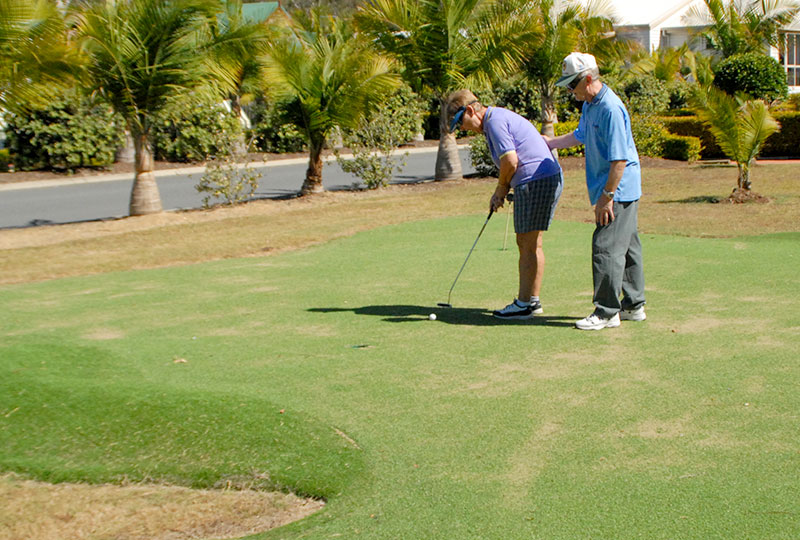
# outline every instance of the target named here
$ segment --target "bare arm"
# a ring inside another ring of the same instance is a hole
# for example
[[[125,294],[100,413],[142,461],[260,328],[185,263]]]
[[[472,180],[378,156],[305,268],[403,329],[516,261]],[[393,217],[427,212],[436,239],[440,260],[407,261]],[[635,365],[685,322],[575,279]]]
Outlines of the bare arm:
[[[575,137],[574,132],[570,132],[570,133],[556,137],[552,138],[546,137],[548,136],[543,136],[548,145],[549,149],[560,149],[567,148],[578,145],[583,144]]]
[[[500,159],[500,170],[497,188],[491,198],[490,203],[490,210],[495,211],[504,205],[505,198],[510,190],[510,184],[513,176],[516,171],[518,164],[518,156],[514,150],[503,155]]]

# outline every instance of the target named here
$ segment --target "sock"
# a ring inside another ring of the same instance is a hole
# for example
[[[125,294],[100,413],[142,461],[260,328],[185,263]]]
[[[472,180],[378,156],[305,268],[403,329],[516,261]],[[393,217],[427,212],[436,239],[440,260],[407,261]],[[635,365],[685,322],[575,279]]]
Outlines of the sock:
[[[534,304],[539,302],[540,300],[539,296],[532,296],[531,299],[531,303]]]
[[[520,307],[528,307],[530,306],[530,302],[525,302],[521,300],[517,299],[515,299],[515,303]]]

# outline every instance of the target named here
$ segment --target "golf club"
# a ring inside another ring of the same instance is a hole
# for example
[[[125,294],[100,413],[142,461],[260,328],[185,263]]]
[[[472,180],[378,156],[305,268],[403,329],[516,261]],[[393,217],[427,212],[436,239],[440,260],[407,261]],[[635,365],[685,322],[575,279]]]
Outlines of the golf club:
[[[452,304],[450,303],[451,297],[452,292],[455,286],[475,247],[491,217],[495,209],[491,209],[480,231],[455,279],[449,291],[448,296],[448,303],[440,303],[436,304],[440,307],[448,308],[452,308]]]

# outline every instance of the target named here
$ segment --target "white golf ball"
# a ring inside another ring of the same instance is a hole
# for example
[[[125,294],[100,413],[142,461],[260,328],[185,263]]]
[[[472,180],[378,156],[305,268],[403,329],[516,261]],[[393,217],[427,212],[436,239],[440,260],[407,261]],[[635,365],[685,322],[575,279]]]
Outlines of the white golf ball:
[[[428,320],[436,320],[436,318],[437,318],[435,313],[431,313],[428,318],[430,319]]]

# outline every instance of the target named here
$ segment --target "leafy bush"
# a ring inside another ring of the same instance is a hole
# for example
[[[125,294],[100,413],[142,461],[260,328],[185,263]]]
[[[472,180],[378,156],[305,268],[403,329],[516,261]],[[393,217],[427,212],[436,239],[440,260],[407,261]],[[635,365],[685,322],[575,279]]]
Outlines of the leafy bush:
[[[778,61],[762,53],[747,53],[734,55],[719,62],[715,68],[714,86],[733,96],[738,92],[744,92],[756,99],[762,99],[769,102],[781,98],[785,98],[788,94],[787,78],[784,69]]]
[[[97,99],[78,96],[76,92],[69,92],[50,103],[47,107],[21,114],[8,114],[6,131],[8,147],[18,168],[25,170],[44,169],[71,170],[81,167],[101,167],[113,164],[117,150],[123,142],[124,132],[120,118],[113,113],[108,105]]]
[[[495,91],[495,97],[494,104],[501,107],[514,111],[532,122],[541,121],[541,97],[538,89],[525,79],[509,84],[501,84]]]
[[[221,160],[210,163],[206,166],[206,171],[195,188],[198,192],[207,194],[202,200],[204,208],[210,208],[216,204],[235,205],[246,201],[251,198],[258,186],[258,181],[263,175],[255,171],[246,164],[240,166],[241,159],[232,153]]]
[[[699,138],[692,136],[683,136],[666,133],[663,140],[662,145],[661,158],[691,162],[697,161],[700,157],[701,145]]]
[[[652,115],[659,114],[666,110],[670,103],[670,94],[664,82],[659,80],[652,76],[648,75],[641,75],[627,82],[621,89],[619,96],[626,105],[630,115]]]
[[[631,130],[639,156],[662,157],[664,142],[668,135],[663,123],[656,116],[648,115],[636,114],[631,116]]]
[[[229,149],[235,147],[235,143],[242,140],[243,129],[238,119],[216,101],[208,98],[195,95],[169,104],[154,120],[152,131],[154,155],[156,159],[179,162],[199,161],[211,158],[223,158],[228,156]]]
[[[471,162],[477,173],[483,176],[490,176],[497,177],[500,172],[493,162],[484,136],[476,136],[471,140],[469,149]],[[573,121],[571,122],[560,122],[555,125],[555,135],[558,136],[573,132],[577,128],[578,122]],[[585,153],[582,144],[574,147],[559,150],[559,157],[574,156],[581,156]],[[542,127],[538,124],[537,128]]]
[[[281,153],[291,153],[304,151],[306,147],[306,142],[302,133],[286,119],[287,102],[270,102],[259,98],[247,107],[253,126],[250,131],[250,137],[253,141],[254,148],[262,152]]]
[[[4,148],[5,149],[0,149],[0,173],[8,172],[10,169],[9,165],[14,164],[9,150]]]
[[[701,159],[716,159],[723,158],[726,156],[717,143],[715,138],[704,124],[695,116],[687,116],[683,117],[678,117],[660,118],[668,132],[677,135],[699,137],[701,145]]]
[[[470,160],[472,165],[481,176],[490,177],[499,177],[499,170],[492,160],[486,140],[484,136],[480,135],[474,137],[470,140],[469,147]]]
[[[678,79],[667,83],[665,88],[668,94],[668,104],[667,109],[670,111],[679,111],[684,110],[689,106],[689,102],[692,92],[693,85],[690,83],[682,79]]]
[[[774,114],[775,119],[780,123],[781,129],[769,137],[764,144],[761,151],[760,156],[765,157],[800,157],[800,145],[797,144],[800,139],[800,112],[784,112]]]
[[[344,158],[338,149],[334,150],[339,165],[345,172],[356,174],[370,190],[387,185],[395,173],[401,171],[406,163],[396,161],[393,156],[398,146],[411,141],[416,133],[421,129],[422,115],[425,105],[408,87],[402,87],[388,102],[364,119],[356,130],[346,131],[342,134],[343,143],[353,152],[352,158]]]

